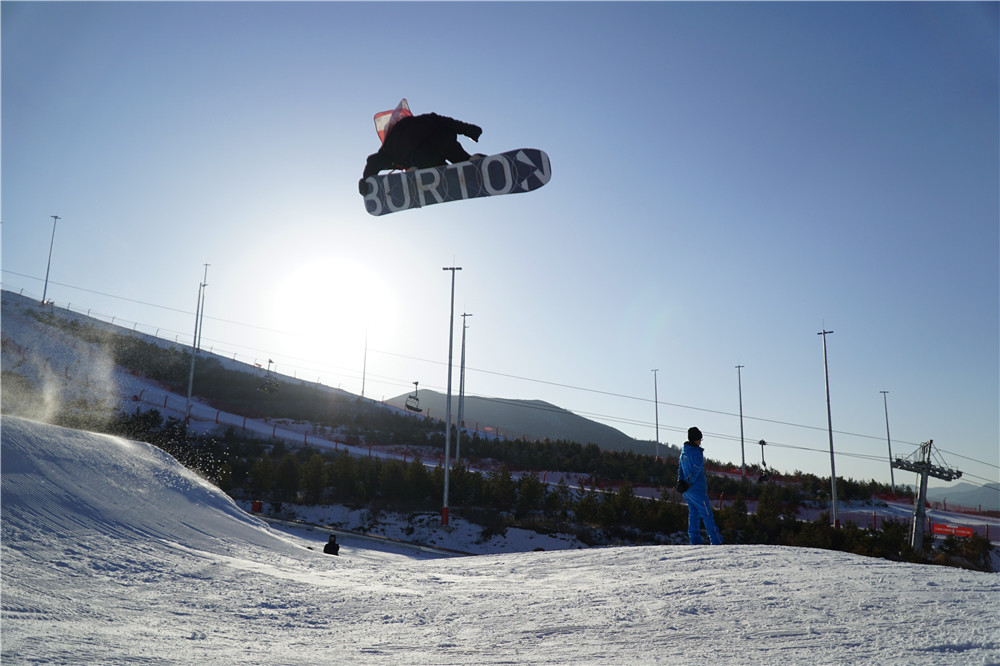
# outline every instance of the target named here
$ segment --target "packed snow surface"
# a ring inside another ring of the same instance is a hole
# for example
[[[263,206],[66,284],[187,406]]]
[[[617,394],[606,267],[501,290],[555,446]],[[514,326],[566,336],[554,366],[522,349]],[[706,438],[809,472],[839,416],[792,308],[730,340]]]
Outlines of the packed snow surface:
[[[219,491],[150,445],[4,416],[2,420],[2,663],[372,663],[412,664],[495,663],[834,663],[981,664],[1000,662],[1000,574],[892,562],[829,551],[763,546],[652,546],[447,557],[405,547],[343,537],[340,557],[321,553],[327,535],[298,530],[279,531],[245,512]]]

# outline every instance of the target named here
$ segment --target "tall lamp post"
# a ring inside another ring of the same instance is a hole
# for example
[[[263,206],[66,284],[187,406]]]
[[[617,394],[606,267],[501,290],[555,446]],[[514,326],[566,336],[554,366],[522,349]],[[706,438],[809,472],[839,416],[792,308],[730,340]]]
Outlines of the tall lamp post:
[[[741,365],[737,365],[738,375],[739,403],[741,437],[741,478],[745,478],[746,470],[744,440],[744,427],[743,412],[742,397],[741,374],[741,369],[746,366]]]
[[[474,315],[467,313],[462,313],[463,328],[461,348],[460,369],[459,403],[458,410],[456,438],[456,450],[455,459],[457,464],[461,458],[460,449],[461,433],[464,423],[464,394],[465,360],[466,338],[466,330],[468,327],[466,324],[466,318]]]
[[[193,381],[195,366],[195,359],[200,348],[201,326],[204,310],[204,295],[207,284],[207,270],[210,264],[206,263],[203,282],[199,284],[198,300],[196,308],[196,315],[195,328],[192,346],[192,354],[190,370],[184,421],[186,430],[190,424],[190,418],[191,404],[193,392]]]
[[[654,376],[654,397],[655,419],[655,458],[659,459],[659,438],[658,415],[658,398],[657,377],[658,369],[652,369]]]
[[[817,334],[823,336],[824,367],[826,388],[830,453],[831,464],[832,506],[832,511],[831,516],[834,526],[839,529],[840,526],[839,521],[837,487],[837,482],[835,470],[834,450],[831,407],[830,400],[829,375],[828,370],[827,353],[826,336],[834,331],[823,330]]]
[[[365,343],[363,361],[363,371],[362,378],[361,397],[364,398],[365,396],[365,391],[366,371],[367,361],[368,339],[368,330],[366,327],[365,339]]]
[[[449,522],[449,508],[448,504],[449,486],[451,412],[452,378],[453,343],[454,303],[455,272],[463,269],[459,267],[442,267],[446,271],[451,271],[451,297],[450,306],[449,329],[448,373],[447,384],[445,432],[444,480],[444,491],[441,524],[446,526]]]
[[[891,448],[891,440],[889,432],[889,423],[887,407],[887,398],[888,390],[883,390],[879,392],[883,394],[885,412],[888,448],[890,467],[890,474],[892,493],[895,494],[893,458]]]
[[[52,253],[54,245],[54,240],[57,222],[61,217],[56,215],[52,215],[53,221],[53,226],[49,253],[45,280],[43,288],[43,294],[41,304],[44,306],[46,302],[47,286],[49,278],[49,274],[51,263]]]

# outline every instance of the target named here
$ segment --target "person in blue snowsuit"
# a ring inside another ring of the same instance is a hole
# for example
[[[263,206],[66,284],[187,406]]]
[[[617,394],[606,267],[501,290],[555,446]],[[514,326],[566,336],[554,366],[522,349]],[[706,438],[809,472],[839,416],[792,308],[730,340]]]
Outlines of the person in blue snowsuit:
[[[688,505],[689,519],[689,538],[692,545],[703,544],[701,533],[701,526],[703,522],[711,544],[718,545],[723,542],[715,523],[707,492],[707,481],[704,464],[704,454],[701,447],[702,433],[696,426],[688,429],[688,440],[684,445],[679,461],[679,474],[690,486],[683,495]]]

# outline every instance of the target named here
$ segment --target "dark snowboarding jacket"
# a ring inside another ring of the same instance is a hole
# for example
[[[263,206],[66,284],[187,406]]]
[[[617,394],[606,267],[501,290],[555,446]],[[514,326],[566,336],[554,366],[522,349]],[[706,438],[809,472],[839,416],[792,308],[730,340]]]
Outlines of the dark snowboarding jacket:
[[[434,167],[468,160],[470,156],[458,142],[457,136],[461,134],[477,141],[483,130],[477,126],[433,113],[402,117],[388,132],[379,151],[368,157],[362,180],[383,170]]]

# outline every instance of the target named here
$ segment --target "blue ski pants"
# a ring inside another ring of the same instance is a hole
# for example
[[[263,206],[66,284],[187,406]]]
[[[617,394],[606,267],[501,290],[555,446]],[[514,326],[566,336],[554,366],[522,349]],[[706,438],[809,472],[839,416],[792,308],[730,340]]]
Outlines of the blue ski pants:
[[[693,494],[684,494],[688,504],[689,520],[689,537],[691,545],[699,545],[704,543],[701,534],[701,526],[703,522],[711,544],[720,546],[723,542],[718,530],[707,495]]]

